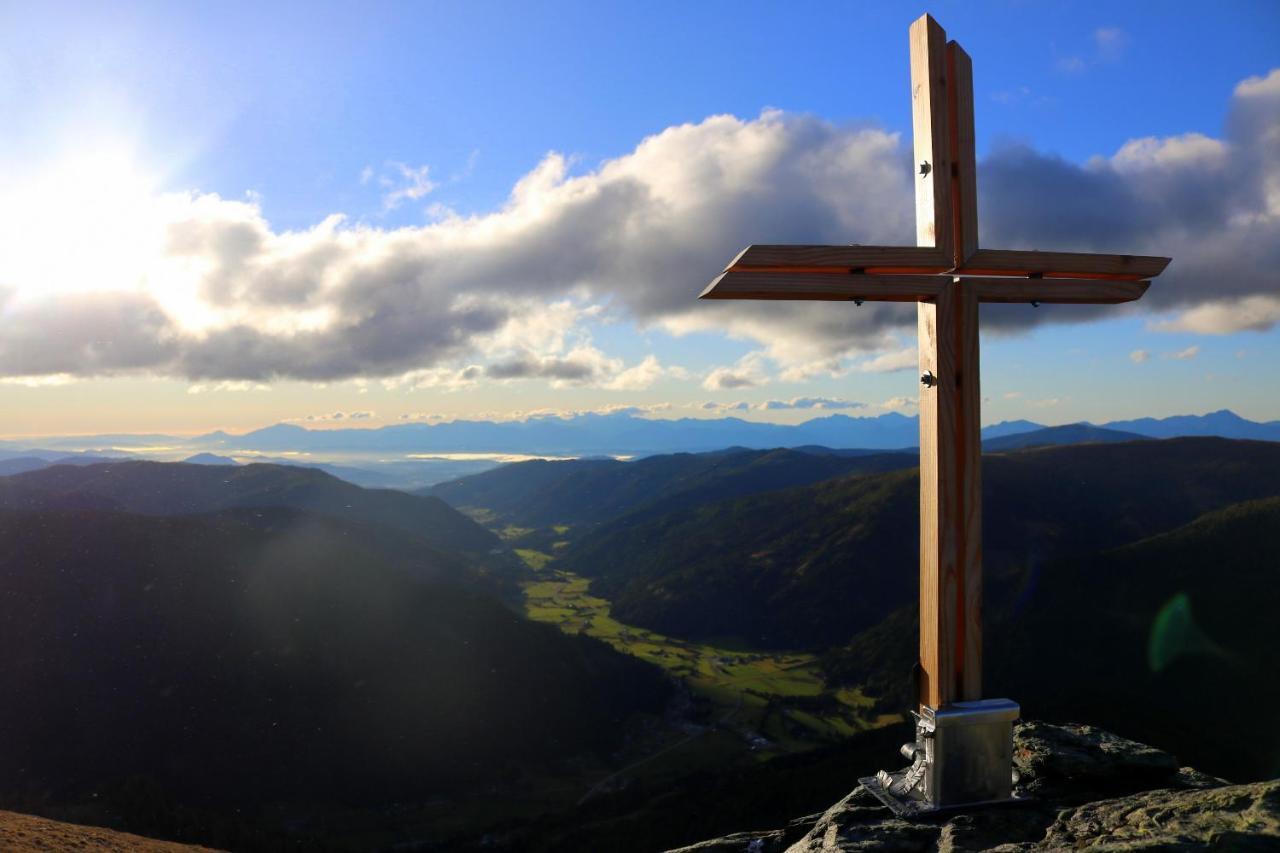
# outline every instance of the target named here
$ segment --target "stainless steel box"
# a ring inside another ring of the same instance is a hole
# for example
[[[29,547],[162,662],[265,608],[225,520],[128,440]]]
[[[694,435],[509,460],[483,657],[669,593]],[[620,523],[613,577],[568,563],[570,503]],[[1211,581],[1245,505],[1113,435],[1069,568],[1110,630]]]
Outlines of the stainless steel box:
[[[876,776],[861,778],[859,782],[898,815],[909,818],[928,815],[940,810],[1016,802],[1021,800],[1014,789],[1012,759],[1012,727],[1021,712],[1019,706],[1007,698],[950,703],[942,708],[924,707],[917,717],[916,740],[903,746],[901,752],[912,764],[894,773],[880,771]]]
[[[945,808],[965,804],[1009,800],[1012,796],[1012,726],[1020,714],[1019,706],[1007,698],[950,703],[938,709],[923,707],[918,727],[918,745],[924,748],[926,768],[922,781],[922,794],[933,808]]]

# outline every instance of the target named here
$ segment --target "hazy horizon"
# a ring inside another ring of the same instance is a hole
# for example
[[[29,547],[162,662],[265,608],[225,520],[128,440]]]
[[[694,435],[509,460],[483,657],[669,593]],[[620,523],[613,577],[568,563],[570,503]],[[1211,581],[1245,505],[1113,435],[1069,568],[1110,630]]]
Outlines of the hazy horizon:
[[[316,432],[343,430],[377,431],[386,427],[411,425],[430,426],[461,422],[479,422],[496,424],[523,423],[534,420],[571,420],[586,415],[608,416],[623,415],[636,419],[657,421],[691,419],[704,421],[731,420],[783,426],[794,426],[835,415],[856,419],[875,419],[889,413],[915,419],[915,412],[880,412],[875,414],[810,408],[796,421],[781,421],[768,418],[771,413],[765,409],[727,413],[722,412],[633,411],[623,407],[619,410],[516,413],[506,418],[487,417],[491,413],[480,413],[476,416],[436,419],[405,419],[392,423],[377,423],[368,418],[346,416],[338,419],[299,419],[279,421],[241,429],[227,429],[220,427],[183,431],[150,430],[16,434],[0,434],[0,440],[14,442],[44,438],[92,438],[100,436],[137,436],[160,435],[189,439],[221,432],[233,437],[242,436],[277,426],[293,426]],[[983,418],[983,428],[1019,421],[1029,421],[1044,427],[1066,426],[1081,423],[1102,424],[1144,418],[1159,420],[1177,417],[1203,417],[1224,411],[1255,423],[1270,423],[1265,419],[1250,418],[1232,409],[1214,409],[1201,412],[1182,411],[1166,415],[1139,415],[1134,418],[1109,418],[1100,421],[1058,420],[1032,417],[999,419]]]

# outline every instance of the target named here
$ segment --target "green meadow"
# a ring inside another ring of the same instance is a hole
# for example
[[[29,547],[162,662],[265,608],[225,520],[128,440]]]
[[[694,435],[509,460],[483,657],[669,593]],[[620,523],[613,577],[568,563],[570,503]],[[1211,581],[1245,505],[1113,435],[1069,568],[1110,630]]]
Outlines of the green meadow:
[[[768,652],[686,641],[619,622],[611,616],[609,600],[589,594],[589,579],[555,569],[552,555],[523,548],[517,552],[540,577],[524,584],[526,614],[533,620],[557,625],[564,633],[582,633],[609,643],[617,650],[658,665],[685,684],[692,695],[709,705],[714,722],[748,740],[753,751],[762,756],[811,748],[898,719],[871,714],[872,700],[856,689],[828,689],[813,654],[798,652]]]

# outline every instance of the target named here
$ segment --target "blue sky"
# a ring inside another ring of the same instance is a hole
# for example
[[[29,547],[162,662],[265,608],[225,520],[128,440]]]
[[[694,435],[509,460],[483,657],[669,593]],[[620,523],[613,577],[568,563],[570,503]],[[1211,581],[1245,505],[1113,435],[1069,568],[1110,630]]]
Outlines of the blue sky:
[[[455,4],[7,4],[0,7],[0,106],[11,128],[0,138],[0,255],[20,258],[0,265],[0,434],[232,427],[343,412],[374,412],[368,422],[642,405],[658,416],[716,415],[733,403],[819,397],[866,404],[855,413],[907,410],[915,390],[910,317],[892,311],[838,319],[809,310],[701,312],[691,299],[736,247],[752,242],[910,241],[907,161],[910,124],[906,28],[923,7],[883,4]],[[983,341],[985,421],[1023,416],[1049,422],[1230,409],[1258,419],[1280,418],[1280,384],[1264,366],[1277,364],[1280,284],[1271,266],[1280,232],[1276,129],[1279,125],[1280,12],[1273,3],[934,3],[928,9],[973,56],[984,242],[1174,255],[1166,297],[1152,292],[1137,311],[1084,312],[1059,307],[995,315]],[[1104,223],[1112,191],[1134,205],[1132,236]],[[1066,209],[1026,225],[1016,214],[1029,200]],[[797,421],[813,409],[745,412],[747,417]]]

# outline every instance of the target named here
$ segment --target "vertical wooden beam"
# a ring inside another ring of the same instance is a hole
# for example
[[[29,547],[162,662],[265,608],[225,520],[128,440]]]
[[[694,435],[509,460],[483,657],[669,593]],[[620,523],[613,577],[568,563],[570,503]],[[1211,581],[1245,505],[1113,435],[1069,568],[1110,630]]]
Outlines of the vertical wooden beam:
[[[920,627],[921,703],[936,707],[955,701],[981,697],[981,520],[979,404],[978,300],[959,279],[953,279],[939,296],[918,306],[919,363],[922,376],[933,377],[922,390],[920,404]],[[973,123],[972,70],[968,56],[957,44],[948,45],[942,28],[927,14],[913,23],[910,30],[916,193],[917,245],[936,247],[958,267],[977,249],[976,178]]]
[[[949,286],[936,299],[918,304],[918,348],[922,388],[919,401],[920,457],[919,628],[920,704],[937,708],[955,699],[955,637],[959,595],[956,572],[958,543],[947,519],[955,514],[953,490],[949,486],[957,480],[955,445],[955,331],[953,322],[956,288]]]
[[[957,515],[955,484],[958,480],[956,445],[957,405],[955,387],[957,349],[954,300],[959,290],[949,285],[936,298],[918,304],[918,341],[920,374],[931,383],[922,387],[920,402],[920,702],[936,708],[952,701],[956,695],[957,618],[963,598],[957,576],[959,542],[951,519]],[[948,55],[944,30],[927,14],[911,24],[910,37],[917,234],[917,245],[935,247],[953,262],[955,229],[951,193],[953,183]]]
[[[911,24],[909,36],[911,66],[914,160],[916,197],[917,245],[935,247],[948,258],[954,257],[951,192],[951,156],[949,110],[948,64],[945,32],[930,16],[924,15]]]
[[[976,153],[972,72],[971,57],[953,40],[947,46],[951,98],[950,102],[952,170],[951,192],[953,232],[953,257],[956,268],[962,266],[978,251],[978,222],[976,176]]]
[[[922,673],[920,702],[936,708],[949,702],[981,698],[982,669],[982,585],[979,350],[977,293],[956,278],[933,300],[918,305],[919,364],[922,376],[932,376],[932,385],[923,387],[920,402],[920,664]]]

